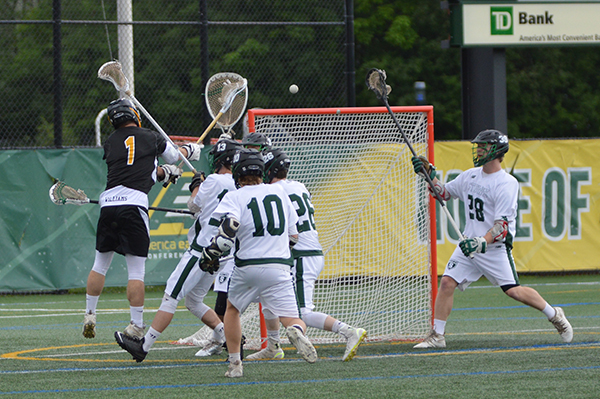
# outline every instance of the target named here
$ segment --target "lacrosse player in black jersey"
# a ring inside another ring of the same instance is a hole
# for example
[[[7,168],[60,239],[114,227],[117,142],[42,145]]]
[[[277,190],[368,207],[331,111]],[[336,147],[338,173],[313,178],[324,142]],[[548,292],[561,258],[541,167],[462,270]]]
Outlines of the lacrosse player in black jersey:
[[[108,168],[106,190],[100,195],[99,202],[101,208],[96,237],[96,252],[94,264],[88,276],[86,294],[86,312],[82,331],[84,338],[94,338],[96,334],[96,307],[105,282],[105,277],[115,252],[125,256],[128,270],[127,298],[130,304],[131,322],[125,329],[125,334],[142,338],[144,334],[143,314],[145,262],[150,244],[148,208],[148,193],[156,181],[164,182],[176,180],[182,173],[178,167],[172,164],[179,160],[179,152],[190,161],[198,160],[202,146],[195,144],[185,144],[177,149],[158,133],[141,127],[141,120],[138,111],[132,102],[126,99],[119,99],[110,103],[107,109],[109,119],[116,130],[109,136],[104,145],[104,158]],[[158,157],[162,158],[167,164],[158,166]]]

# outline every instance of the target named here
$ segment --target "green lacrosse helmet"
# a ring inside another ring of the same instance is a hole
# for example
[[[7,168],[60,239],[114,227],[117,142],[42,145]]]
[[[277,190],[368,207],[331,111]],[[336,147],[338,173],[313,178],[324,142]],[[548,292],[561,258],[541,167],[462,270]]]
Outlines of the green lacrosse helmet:
[[[263,157],[265,162],[265,171],[263,179],[265,183],[270,183],[278,175],[280,171],[285,170],[286,172],[289,170],[291,163],[286,153],[280,149],[272,149],[270,150],[266,150],[262,152]]]
[[[508,137],[504,134],[497,130],[489,129],[480,132],[470,143],[473,143],[472,152],[474,167],[482,166],[495,159],[503,157],[509,151],[509,144]],[[478,144],[489,144],[489,148],[487,149],[487,153],[480,157],[477,154]]]
[[[257,149],[261,151],[267,150],[271,148],[271,140],[265,135],[261,133],[256,132],[246,135],[242,140],[242,146],[249,148],[253,148]]]
[[[239,185],[239,181],[242,177],[249,176],[259,176],[262,178],[264,171],[264,160],[261,153],[254,149],[242,148],[236,152],[235,157],[234,155],[232,170],[234,179],[237,185]]]
[[[231,139],[222,139],[217,142],[209,152],[208,159],[209,157],[209,163],[210,173],[214,173],[222,166],[231,167],[234,157],[237,151],[241,148],[240,144],[236,141]]]

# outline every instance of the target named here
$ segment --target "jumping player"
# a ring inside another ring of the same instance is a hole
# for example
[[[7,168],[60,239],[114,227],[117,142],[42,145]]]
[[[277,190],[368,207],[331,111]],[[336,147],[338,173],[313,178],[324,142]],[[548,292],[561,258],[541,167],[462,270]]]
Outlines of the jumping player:
[[[562,309],[548,304],[535,289],[520,286],[512,254],[512,246],[516,228],[517,203],[519,186],[517,180],[502,169],[501,163],[509,149],[509,142],[507,136],[497,130],[484,130],[475,137],[472,150],[474,167],[460,174],[455,180],[442,184],[435,176],[435,167],[417,156],[412,158],[415,172],[423,177],[425,173],[429,174],[436,190],[445,201],[456,197],[465,203],[466,224],[464,234],[468,238],[460,242],[447,264],[441,282],[435,304],[435,314],[433,330],[425,340],[414,348],[446,348],[445,335],[445,326],[452,309],[454,292],[457,287],[463,292],[469,284],[484,276],[494,285],[499,285],[506,295],[544,313],[557,330],[564,342],[572,342],[573,330]]]
[[[175,165],[166,165],[158,166],[158,157],[171,164],[179,159],[178,149],[188,160],[194,161],[199,159],[201,146],[196,144],[188,144],[176,149],[158,133],[141,127],[141,119],[135,106],[128,99],[119,99],[110,103],[107,109],[109,119],[116,130],[109,136],[104,145],[104,157],[108,169],[106,190],[100,195],[99,202],[101,208],[96,237],[96,252],[94,264],[88,276],[86,294],[86,310],[82,333],[85,338],[94,338],[96,334],[96,309],[105,281],[105,277],[115,252],[125,256],[128,272],[127,297],[130,303],[131,322],[124,331],[126,335],[141,337],[144,332],[143,314],[145,262],[150,244],[148,210],[148,193],[157,180],[161,182],[174,181],[181,175],[181,170]]]
[[[204,180],[202,174],[197,174],[192,180],[190,187],[192,194],[188,207],[198,215],[196,221],[188,233],[189,248],[183,255],[176,268],[168,279],[163,300],[149,330],[141,340],[129,337],[121,332],[115,332],[115,339],[120,346],[131,354],[137,362],[143,361],[154,343],[172,320],[180,299],[185,298],[186,307],[207,326],[213,329],[213,336],[210,341],[211,346],[202,350],[200,356],[208,356],[220,353],[225,339],[223,323],[215,311],[203,303],[205,297],[213,283],[214,275],[200,269],[198,261],[202,255],[203,248],[209,245],[210,240],[217,232],[218,223],[211,223],[210,216],[225,194],[236,189],[231,172],[231,162],[239,146],[234,140],[224,139],[216,143],[209,153],[212,173]]]

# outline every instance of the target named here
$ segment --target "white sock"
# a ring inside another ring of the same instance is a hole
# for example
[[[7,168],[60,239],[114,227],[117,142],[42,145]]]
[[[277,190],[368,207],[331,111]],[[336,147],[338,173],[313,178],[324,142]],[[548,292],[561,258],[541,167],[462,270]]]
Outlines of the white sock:
[[[143,311],[144,307],[142,306],[130,306],[130,310],[131,320],[135,325],[142,328],[144,327],[143,316]]]
[[[229,362],[231,363],[237,360],[241,360],[240,354],[239,352],[237,353],[230,353],[228,357]]]
[[[434,319],[434,326],[433,328],[436,333],[443,335],[445,334],[445,329],[446,321],[443,321],[438,319]]]
[[[556,316],[556,310],[551,306],[547,303],[544,309],[542,311],[547,317],[549,320]]]
[[[96,310],[99,299],[99,296],[93,296],[86,294],[86,313],[96,313]]]
[[[150,327],[144,338],[143,350],[148,353],[150,349],[155,342],[161,334],[161,333],[151,327]]]
[[[297,324],[292,324],[294,325],[290,326],[296,328],[300,330],[302,334],[304,334],[304,330],[301,326]]]
[[[224,327],[223,321],[222,323],[221,321],[213,330],[213,341],[220,342],[222,343],[225,342]]]
[[[279,343],[280,343],[280,334],[279,330],[267,330],[267,343],[268,347],[270,346],[274,346]]]
[[[332,326],[332,332],[342,334],[340,335],[344,335],[344,334],[350,326],[349,326],[345,323],[338,320],[336,320]]]

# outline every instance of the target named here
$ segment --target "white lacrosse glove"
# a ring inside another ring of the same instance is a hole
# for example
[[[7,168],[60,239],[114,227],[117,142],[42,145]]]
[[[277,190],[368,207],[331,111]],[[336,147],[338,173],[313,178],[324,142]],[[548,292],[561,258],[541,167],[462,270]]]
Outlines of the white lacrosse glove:
[[[187,159],[190,161],[198,161],[200,156],[201,151],[204,146],[205,145],[201,144],[189,143],[190,144],[185,144],[180,147],[183,148],[187,151]]]
[[[476,237],[472,238],[468,238],[460,242],[459,245],[462,251],[465,256],[470,257],[474,253],[485,253],[487,246],[487,242],[484,237]]]
[[[175,184],[178,179],[182,174],[182,170],[178,167],[176,165],[164,164],[165,165],[160,165],[160,166],[164,172],[164,177],[160,181],[161,183],[165,183],[169,182],[173,184]]]

